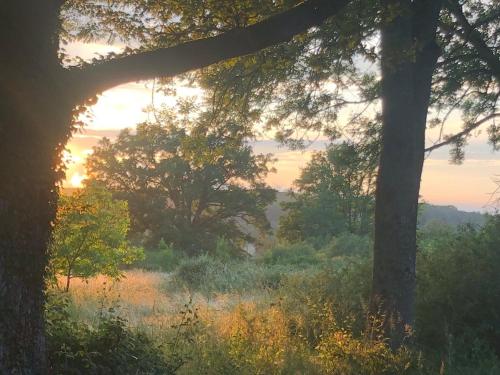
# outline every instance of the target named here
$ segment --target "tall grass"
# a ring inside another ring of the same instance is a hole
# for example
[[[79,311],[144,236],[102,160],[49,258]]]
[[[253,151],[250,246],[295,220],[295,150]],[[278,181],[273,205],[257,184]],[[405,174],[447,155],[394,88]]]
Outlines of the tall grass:
[[[70,363],[77,353],[96,350],[102,346],[106,335],[114,337],[117,350],[110,352],[111,362],[91,354],[82,356],[93,365],[105,365],[129,357],[133,373],[144,374],[144,362],[130,359],[141,353],[155,363],[156,368],[186,374],[317,374],[360,375],[391,374],[492,375],[500,373],[498,319],[499,304],[500,218],[479,230],[469,228],[444,236],[441,241],[424,242],[419,258],[417,313],[417,333],[412,339],[414,346],[393,352],[377,328],[380,317],[371,316],[367,307],[371,280],[371,258],[362,255],[367,245],[361,242],[354,256],[347,255],[344,244],[358,240],[351,237],[330,244],[322,249],[309,249],[315,261],[299,262],[301,246],[277,248],[262,259],[231,261],[204,256],[182,261],[173,273],[148,272],[130,269],[120,281],[98,276],[85,282],[75,280],[69,294],[70,301],[62,326],[51,322],[51,348],[57,361]]]

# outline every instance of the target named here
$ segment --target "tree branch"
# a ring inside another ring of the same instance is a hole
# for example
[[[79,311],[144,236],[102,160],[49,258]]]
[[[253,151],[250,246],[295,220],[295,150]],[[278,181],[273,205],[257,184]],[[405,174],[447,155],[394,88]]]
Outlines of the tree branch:
[[[464,137],[477,128],[493,118],[500,117],[500,113],[493,113],[480,120],[475,123],[470,125],[465,129],[458,133],[454,135],[449,137],[445,140],[441,142],[435,144],[425,149],[425,152],[430,152],[441,147],[452,143]]]
[[[457,0],[449,0],[446,5],[448,9],[455,17],[457,21],[463,30],[463,33],[458,33],[459,37],[465,41],[471,43],[480,57],[488,66],[498,82],[500,83],[500,59],[488,46],[484,40],[480,32],[470,24],[465,15],[461,6]]]
[[[228,59],[253,53],[270,46],[289,41],[294,36],[314,26],[320,25],[328,18],[338,13],[344,6],[348,4],[349,0],[308,0],[303,3],[279,14],[272,16],[265,20],[244,28],[237,28],[216,36],[184,43],[172,47],[159,49],[127,56],[106,61],[70,72],[73,78],[83,91],[83,99],[124,83],[161,77],[169,77],[207,66]]]

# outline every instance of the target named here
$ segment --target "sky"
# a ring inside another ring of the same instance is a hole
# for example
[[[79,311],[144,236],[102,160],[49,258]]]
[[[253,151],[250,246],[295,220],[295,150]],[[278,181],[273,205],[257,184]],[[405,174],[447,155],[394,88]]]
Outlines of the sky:
[[[453,205],[461,209],[469,211],[477,210],[482,211],[486,210],[490,199],[490,195],[495,189],[495,176],[500,176],[500,152],[493,152],[491,146],[487,144],[487,137],[484,130],[478,130],[466,148],[466,159],[460,166],[449,163],[449,148],[444,147],[435,151],[426,159],[422,176],[421,195],[423,201],[433,204],[444,205]],[[152,104],[152,82],[140,82],[122,85],[105,92],[100,96],[98,102],[89,110],[90,117],[86,122],[86,126],[72,137],[67,147],[68,151],[65,156],[67,167],[67,176],[63,185],[69,187],[78,187],[85,176],[84,164],[86,156],[92,152],[92,148],[104,136],[112,139],[124,128],[134,128],[138,123],[148,120],[148,115],[143,109]],[[275,165],[277,172],[268,176],[267,181],[270,185],[280,190],[288,190],[314,152],[325,149],[325,142],[316,141],[304,151],[293,151],[281,146],[271,139],[254,142],[254,153],[273,153],[278,160]],[[120,51],[120,46],[95,43],[76,43],[68,46],[66,50],[70,55],[88,59],[94,57],[96,53],[102,54]],[[450,134],[461,128],[459,115],[451,118],[445,133]],[[197,95],[196,89],[180,87],[178,91],[183,95]],[[155,96],[155,105],[174,102],[171,98],[162,98]],[[436,140],[436,131],[429,131],[427,137],[428,145]]]

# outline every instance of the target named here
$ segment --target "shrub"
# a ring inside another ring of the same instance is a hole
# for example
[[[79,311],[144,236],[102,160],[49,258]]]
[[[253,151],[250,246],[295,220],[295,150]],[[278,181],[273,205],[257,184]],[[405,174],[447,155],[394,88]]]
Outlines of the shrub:
[[[157,249],[153,250],[149,250],[145,252],[145,259],[139,262],[135,263],[135,267],[145,269],[145,270],[156,271],[171,272],[177,267],[181,260],[183,256],[182,254],[175,250],[170,246],[166,244],[162,238],[159,243]]]
[[[248,302],[240,304],[233,309],[222,314],[195,342],[197,355],[180,369],[179,374],[236,374],[327,374],[350,375],[416,374],[421,368],[416,354],[406,349],[393,353],[385,342],[378,338],[356,337],[348,330],[339,328],[335,323],[335,317],[332,309],[316,306],[321,313],[319,315],[328,328],[322,335],[318,344],[311,346],[295,328],[297,323],[293,316],[278,302],[265,307]]]
[[[322,248],[320,252],[325,256],[329,257],[348,256],[358,256],[367,257],[371,254],[372,248],[372,242],[368,236],[357,235],[352,233],[345,232],[333,238],[332,239],[329,244]]]
[[[288,245],[283,245],[275,247],[267,251],[261,256],[260,261],[265,264],[272,265],[280,264],[283,265],[308,266],[318,264],[320,260],[317,256],[316,250],[309,244],[305,242]]]
[[[228,262],[228,261],[244,257],[247,254],[240,248],[236,246],[230,241],[223,237],[218,237],[216,243],[214,251],[214,257],[224,262]]]
[[[493,216],[481,230],[468,226],[459,229],[454,235],[448,236],[440,241],[433,241],[431,246],[422,249],[418,258],[418,268],[416,330],[419,342],[427,351],[436,353],[438,357],[448,362],[457,364],[457,357],[466,358],[468,368],[485,363],[491,362],[492,354],[499,356],[500,350],[500,216]],[[473,355],[474,348],[482,347],[483,356]],[[500,362],[497,357],[496,362],[497,370]],[[453,369],[456,373],[460,371],[457,367]],[[491,372],[476,372],[486,374]]]
[[[300,335],[313,347],[317,346],[322,337],[329,329],[330,321],[325,320],[325,310],[331,311],[335,317],[336,327],[343,329],[348,329],[356,335],[360,335],[366,327],[366,310],[371,284],[371,263],[370,259],[340,259],[324,269],[312,274],[308,273],[297,274],[287,277],[279,291],[280,300],[287,312],[296,321],[295,328]]]
[[[72,320],[69,313],[69,306],[70,302],[66,295],[51,294],[47,306],[46,315],[47,340],[50,371],[51,374],[114,374],[118,373],[129,374],[173,374],[178,367],[183,363],[183,359],[175,355],[169,355],[163,351],[162,347],[154,342],[141,332],[135,332],[127,328],[126,321],[115,315],[112,310],[107,314],[101,314],[96,327],[91,327],[83,323]]]
[[[274,265],[259,264],[250,259],[225,262],[207,255],[203,255],[195,258],[184,259],[177,268],[169,285],[172,288],[186,288],[191,291],[198,291],[208,296],[214,293],[225,292],[261,292],[264,290],[274,289],[278,288],[286,277],[300,271],[290,266],[280,264]]]
[[[324,373],[332,375],[388,375],[421,374],[423,370],[416,353],[411,351],[404,347],[396,351],[392,351],[388,344],[384,341],[380,339],[356,338],[349,330],[341,330],[335,329],[323,336],[317,348],[318,352],[317,359]]]

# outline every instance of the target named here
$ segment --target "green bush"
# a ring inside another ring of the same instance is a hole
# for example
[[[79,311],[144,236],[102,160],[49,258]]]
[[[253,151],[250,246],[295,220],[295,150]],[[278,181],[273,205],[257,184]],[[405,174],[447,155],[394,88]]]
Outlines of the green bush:
[[[418,266],[416,330],[419,342],[425,350],[431,352],[444,362],[449,374],[461,373],[460,366],[470,369],[475,366],[478,370],[474,372],[461,371],[462,373],[479,374],[487,374],[498,373],[500,346],[500,216],[493,216],[481,230],[468,226],[459,229],[455,234],[445,236],[438,241],[428,241],[427,246],[421,249],[418,259]],[[498,372],[491,372],[493,367]]]
[[[262,263],[270,265],[276,265],[278,264],[283,265],[306,266],[314,265],[320,262],[315,249],[309,244],[304,242],[294,244],[277,246],[264,253],[259,259]]]
[[[288,315],[293,316],[296,321],[301,323],[296,325],[297,333],[313,347],[319,343],[323,334],[330,329],[328,321],[324,319],[325,308],[333,310],[337,328],[348,329],[356,335],[360,335],[366,327],[367,308],[371,284],[371,260],[363,258],[346,258],[333,262],[325,268],[315,273],[304,273],[292,275],[284,279],[282,286],[278,291],[280,300]]]
[[[177,355],[165,353],[161,346],[154,342],[141,332],[135,332],[127,328],[126,321],[115,315],[112,310],[105,314],[101,314],[96,327],[92,327],[72,319],[69,312],[69,300],[66,295],[53,294],[49,296],[46,312],[46,324],[47,340],[50,374],[76,374],[173,374],[185,361]]]
[[[372,242],[368,236],[357,235],[352,233],[345,232],[335,237],[325,246],[320,251],[320,253],[327,257],[350,256],[356,256],[367,257],[371,254],[373,245]]]
[[[170,272],[174,270],[178,265],[183,257],[183,254],[175,250],[170,246],[166,244],[162,238],[159,243],[157,249],[153,250],[149,250],[145,251],[145,258],[141,261],[134,264],[135,267],[145,269],[145,270],[156,271]]]
[[[248,254],[238,247],[234,245],[231,241],[223,237],[219,237],[216,242],[215,248],[213,252],[214,257],[224,262],[226,262],[237,259],[240,259],[244,257]]]
[[[280,286],[284,278],[288,277],[293,274],[300,271],[296,268],[283,264],[270,265],[257,263],[251,259],[241,260],[233,260],[228,262],[224,262],[207,255],[203,255],[198,257],[184,259],[177,268],[169,285],[173,289],[185,288],[191,291],[196,291],[201,292],[206,295],[223,292],[254,292],[258,293],[264,290],[275,289]]]

